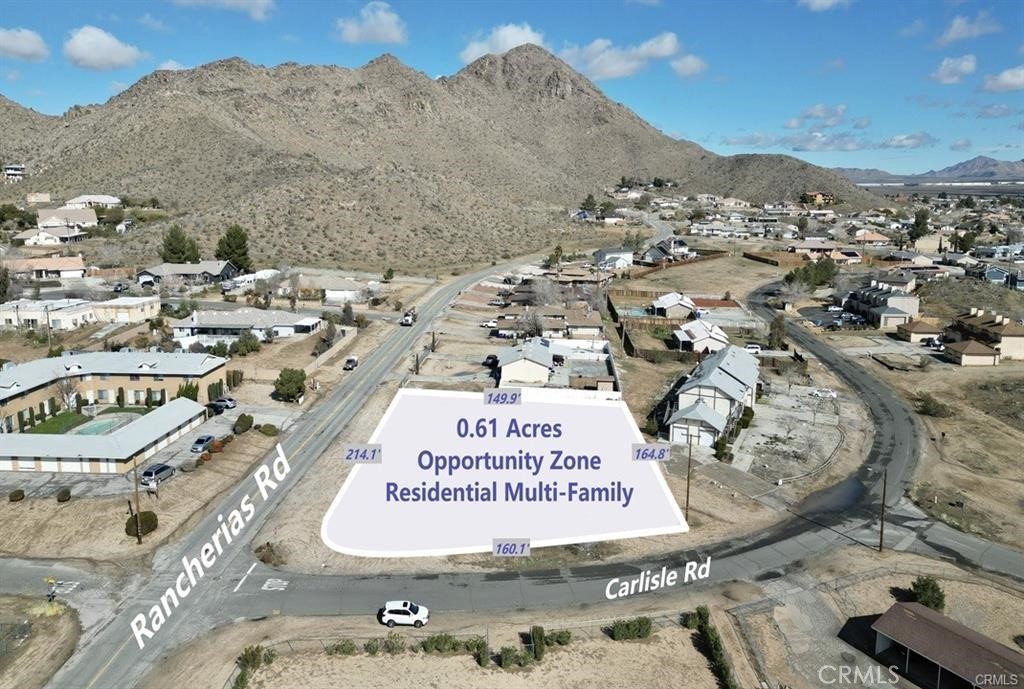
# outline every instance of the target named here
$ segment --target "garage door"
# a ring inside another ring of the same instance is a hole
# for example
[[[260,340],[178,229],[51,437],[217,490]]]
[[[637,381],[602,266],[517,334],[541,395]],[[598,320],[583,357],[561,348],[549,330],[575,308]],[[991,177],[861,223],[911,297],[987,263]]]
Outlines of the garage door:
[[[129,322],[129,317],[128,313],[122,312],[117,313],[117,322],[124,323]]]

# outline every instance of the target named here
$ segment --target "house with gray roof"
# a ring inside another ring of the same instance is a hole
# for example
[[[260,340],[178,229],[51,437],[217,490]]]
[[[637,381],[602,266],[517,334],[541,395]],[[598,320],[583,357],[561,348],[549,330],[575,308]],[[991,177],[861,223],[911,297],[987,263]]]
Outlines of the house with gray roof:
[[[177,280],[190,284],[201,284],[218,283],[231,278],[239,274],[238,268],[229,261],[202,261],[195,263],[178,264],[174,263],[163,263],[156,266],[139,271],[135,276],[139,285],[158,285],[166,279]]]
[[[755,356],[740,347],[730,345],[704,358],[674,389],[674,400],[668,405],[665,422],[669,429],[669,437],[680,441],[710,445],[739,419],[745,407],[755,407],[759,376],[759,361]]]
[[[318,317],[278,310],[244,307],[231,310],[197,310],[187,317],[169,322],[173,332],[173,338],[185,349],[197,342],[205,346],[212,346],[220,342],[228,344],[235,341],[245,333],[253,333],[260,341],[266,341],[270,332],[274,338],[309,334],[319,330],[324,321]]]

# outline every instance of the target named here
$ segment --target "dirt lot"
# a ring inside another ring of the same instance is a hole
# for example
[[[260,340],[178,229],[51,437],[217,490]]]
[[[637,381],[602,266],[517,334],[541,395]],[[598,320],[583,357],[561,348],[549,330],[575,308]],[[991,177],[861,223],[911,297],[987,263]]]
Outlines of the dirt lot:
[[[648,276],[616,285],[633,289],[660,289],[668,291],[676,291],[692,296],[723,297],[727,291],[732,298],[743,299],[756,287],[770,280],[780,278],[786,273],[786,269],[746,259],[738,254],[681,266],[654,273]]]
[[[965,278],[936,281],[925,283],[917,292],[921,302],[920,308],[922,316],[929,316],[947,320],[974,307],[997,312],[1015,319],[1024,318],[1024,293],[1008,289],[1000,285],[995,285],[978,280]]]
[[[45,335],[29,337],[32,331],[17,332],[3,329],[0,333],[0,360],[22,362],[47,357],[47,339]],[[108,325],[97,323],[68,332],[52,332],[53,347],[62,346],[66,350],[100,349],[104,340],[90,337]],[[120,327],[105,339],[123,341],[130,338],[137,328],[133,326]]]
[[[589,623],[599,617],[625,617],[656,612],[689,610],[701,604],[709,605],[713,614],[740,601],[753,599],[762,595],[755,586],[734,584],[690,594],[680,591],[674,596],[642,597],[608,610],[548,610],[539,620],[536,612],[509,612],[487,619],[475,614],[448,613],[431,622],[430,633],[448,633],[459,636],[486,635],[492,649],[519,644],[519,634],[538,622],[550,630],[570,628],[574,639],[568,647],[549,651],[542,664],[525,670],[505,671],[495,667],[479,668],[469,655],[440,656],[406,653],[398,657],[326,656],[318,640],[335,641],[345,637],[359,642],[384,636],[387,631],[370,618],[281,617],[255,622],[245,622],[221,628],[182,647],[163,659],[141,683],[141,689],[187,686],[191,689],[221,689],[240,650],[249,644],[273,645],[284,640],[294,640],[295,655],[289,655],[287,644],[273,646],[281,653],[272,665],[257,672],[253,686],[265,689],[349,687],[355,689],[411,686],[409,677],[416,676],[415,686],[472,688],[513,687],[675,687],[683,676],[687,687],[713,689],[716,685],[705,658],[694,648],[690,631],[676,627],[661,628],[649,641],[615,642],[604,637],[599,627]],[[730,635],[723,634],[727,650],[742,661],[743,655]],[[402,631],[402,635],[411,643],[418,633]],[[736,672],[741,679],[750,676],[743,665]]]
[[[868,364],[871,371],[891,384],[909,401],[922,392],[930,393],[952,408],[953,414],[949,418],[921,417],[926,429],[921,460],[917,468],[912,496],[917,504],[934,516],[960,529],[1018,547],[1024,540],[1024,469],[1019,448],[1024,447],[1024,427],[1010,415],[1019,413],[1018,395],[1008,397],[1001,386],[1024,380],[1024,363],[1007,361],[997,367],[961,368],[946,364],[936,364],[925,370],[891,371],[873,361]]]
[[[114,562],[124,566],[141,565],[159,545],[173,537],[182,527],[186,527],[223,493],[235,485],[270,448],[275,440],[250,431],[228,445],[225,452],[213,455],[214,459],[195,472],[181,473],[161,487],[159,497],[140,494],[141,509],[157,511],[159,521],[158,531],[145,538],[142,547],[124,532],[126,506],[124,497],[72,499],[63,505],[52,498],[27,498],[21,502],[0,501],[0,521],[4,526],[0,553],[29,558],[80,558],[91,561]]]
[[[75,611],[59,603],[47,603],[38,599],[8,596],[0,596],[0,625],[27,621],[31,624],[29,638],[12,648],[10,653],[0,655],[0,689],[37,689],[46,685],[52,675],[71,655],[77,643],[80,632],[80,626]]]

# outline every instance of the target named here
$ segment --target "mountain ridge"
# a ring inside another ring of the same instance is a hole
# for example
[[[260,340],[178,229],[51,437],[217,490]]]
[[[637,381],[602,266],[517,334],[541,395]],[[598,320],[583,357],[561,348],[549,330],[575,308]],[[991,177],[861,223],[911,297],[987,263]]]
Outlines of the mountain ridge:
[[[899,175],[875,168],[832,168],[832,170],[856,183],[872,183],[914,181],[986,181],[1019,180],[1024,179],[1024,159],[1017,161],[1006,161],[980,155],[944,168],[910,175]]]
[[[76,107],[59,117],[41,115],[3,99],[0,110],[13,135],[0,140],[0,158],[27,163],[30,176],[23,184],[0,186],[0,200],[29,191],[48,191],[60,196],[102,192],[162,199],[181,214],[177,219],[208,252],[225,226],[236,221],[252,231],[256,256],[316,264],[402,265],[429,268],[474,262],[546,248],[564,237],[584,237],[589,231],[564,224],[566,208],[624,175],[678,179],[683,192],[738,196],[754,202],[794,199],[807,189],[826,189],[855,204],[870,205],[877,199],[832,172],[786,156],[717,156],[696,144],[666,136],[623,105],[610,100],[591,81],[540,47],[523,45],[500,56],[485,55],[449,77],[433,79],[386,53],[357,68],[287,63],[267,68],[233,57],[186,70],[152,72],[101,105]],[[164,224],[138,231],[116,246],[106,246],[97,261],[152,257]]]

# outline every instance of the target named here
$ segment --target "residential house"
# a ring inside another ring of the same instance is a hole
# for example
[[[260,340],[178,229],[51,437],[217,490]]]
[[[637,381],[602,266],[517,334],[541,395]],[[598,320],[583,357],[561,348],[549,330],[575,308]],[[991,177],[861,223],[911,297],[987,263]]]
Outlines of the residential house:
[[[873,246],[887,246],[890,242],[889,237],[874,231],[866,228],[862,228],[855,231],[853,238],[854,243]]]
[[[819,205],[831,204],[835,202],[834,194],[830,192],[808,191],[801,194],[800,199],[800,203]]]
[[[500,377],[500,385],[505,386],[518,384],[533,385],[547,385],[553,364],[553,357],[549,346],[543,338],[530,338],[519,345],[503,349],[498,353]]]
[[[895,270],[887,273],[880,277],[880,281],[893,288],[909,293],[913,292],[917,287],[917,274],[911,270]]]
[[[885,256],[883,260],[899,262],[916,266],[929,266],[933,264],[933,259],[923,254],[914,251],[894,250]]]
[[[1011,289],[1020,291],[1024,291],[1024,271],[1019,270],[1013,273],[1010,273],[1007,277],[1006,285]]]
[[[602,399],[622,399],[611,357],[608,341],[602,340],[576,340],[535,337],[527,340],[518,346],[504,349],[498,353],[500,383],[501,387],[525,386],[555,388],[585,392],[591,397]]]
[[[1015,243],[1015,244],[980,246],[975,246],[973,250],[974,256],[980,259],[1009,259],[1024,253],[1024,243]]]
[[[92,302],[81,299],[66,299],[44,300],[20,299],[0,304],[0,327],[9,328],[40,330],[46,327],[53,331],[70,331],[96,321]]]
[[[58,256],[54,257],[9,260],[4,263],[14,277],[32,279],[75,278],[80,278],[84,277],[86,270],[81,256]]]
[[[596,311],[570,310],[564,322],[564,335],[571,339],[601,339],[604,335],[603,323],[600,314]]]
[[[48,204],[51,203],[51,194],[44,192],[29,192],[26,196],[26,203],[30,205]]]
[[[185,264],[163,263],[153,267],[139,271],[135,276],[139,285],[158,285],[168,279],[177,279],[190,284],[206,284],[222,282],[236,276],[240,271],[229,261],[208,261]]]
[[[19,182],[23,180],[25,175],[25,166],[18,164],[8,164],[3,166],[3,177],[5,182]]]
[[[117,197],[109,195],[83,195],[71,199],[65,202],[62,208],[67,209],[105,208],[122,207],[122,201]]]
[[[885,331],[892,331],[899,325],[913,320],[919,313],[919,301],[917,297],[880,280],[872,280],[869,286],[854,291],[845,299],[844,307],[851,312],[861,315],[874,326]]]
[[[917,686],[926,686],[932,689],[955,689],[985,685],[984,678],[994,678],[991,683],[1015,687],[1024,675],[1024,654],[977,632],[920,603],[912,602],[896,602],[872,623],[871,628],[875,633],[874,654],[881,666],[887,666],[902,674]]]
[[[824,257],[837,248],[834,242],[817,239],[812,239],[787,246],[787,251],[791,253],[808,254],[816,258]]]
[[[676,391],[674,404],[670,404],[667,422],[670,441],[710,445],[739,419],[745,407],[753,407],[756,401],[759,373],[759,363],[756,357],[738,346],[730,345],[709,356],[699,363]],[[719,417],[726,422],[721,424]]]
[[[728,335],[717,325],[710,324],[704,320],[699,319],[684,324],[673,331],[673,340],[678,349],[685,351],[690,351],[704,353],[714,353],[730,345]]]
[[[942,264],[967,268],[978,265],[980,261],[966,253],[952,252],[943,252],[942,258],[939,260]]]
[[[321,318],[286,311],[245,307],[226,311],[215,310],[205,311],[196,310],[188,317],[170,322],[175,340],[185,349],[197,342],[205,346],[213,346],[219,342],[232,343],[246,333],[252,333],[261,341],[269,340],[268,333],[272,333],[274,338],[283,338],[316,332],[324,324]]]
[[[1005,284],[1010,274],[1009,270],[987,263],[980,263],[965,270],[965,276],[1000,285]]]
[[[99,224],[95,211],[90,208],[76,209],[65,208],[53,209],[47,209],[39,208],[37,212],[37,228],[42,230],[59,229],[81,229],[95,227]]]
[[[600,268],[606,270],[615,270],[629,267],[633,265],[633,251],[627,248],[606,248],[597,250],[594,254],[595,264]]]
[[[956,316],[946,332],[947,339],[960,340],[976,340],[997,350],[1002,358],[1016,360],[1024,359],[1024,324],[1014,321],[1008,316],[989,313],[982,309],[973,308],[967,312]]]
[[[897,325],[897,338],[913,343],[919,343],[926,339],[940,337],[943,333],[943,328],[933,324],[920,320],[915,320]]]
[[[96,320],[100,322],[119,323],[139,323],[159,316],[161,303],[160,297],[156,295],[137,297],[120,297],[109,300],[94,303],[93,308]]]
[[[210,385],[223,382],[227,359],[202,354],[149,352],[87,352],[70,354],[16,364],[7,363],[0,371],[0,433],[14,433],[31,424],[34,414],[41,407],[51,415],[59,405],[66,407],[80,399],[89,404],[114,404],[120,396],[127,405],[145,404],[147,397],[152,401],[172,400],[183,383],[196,383],[199,389],[198,402],[208,402]],[[56,382],[68,378],[76,388],[72,400],[62,400]]]
[[[999,351],[975,340],[964,340],[945,345],[945,356],[951,361],[961,366],[997,366],[1001,358]]]
[[[26,246],[57,246],[81,241],[86,238],[88,234],[75,227],[53,227],[47,229],[31,228],[15,234],[13,239],[21,242]]]
[[[660,296],[652,302],[652,310],[655,316],[659,316],[669,318],[689,318],[696,309],[694,302],[690,297],[675,292],[671,292]]]

